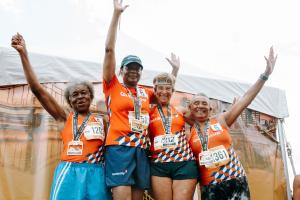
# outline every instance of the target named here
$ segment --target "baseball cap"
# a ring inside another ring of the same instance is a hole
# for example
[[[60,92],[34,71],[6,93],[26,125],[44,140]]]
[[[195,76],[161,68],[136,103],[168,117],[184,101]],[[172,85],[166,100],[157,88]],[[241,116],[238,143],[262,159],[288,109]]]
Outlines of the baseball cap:
[[[140,65],[141,69],[143,69],[142,61],[141,60],[138,56],[133,55],[129,55],[125,57],[124,57],[121,63],[121,69],[124,65],[125,66],[131,63],[138,63],[136,64]]]

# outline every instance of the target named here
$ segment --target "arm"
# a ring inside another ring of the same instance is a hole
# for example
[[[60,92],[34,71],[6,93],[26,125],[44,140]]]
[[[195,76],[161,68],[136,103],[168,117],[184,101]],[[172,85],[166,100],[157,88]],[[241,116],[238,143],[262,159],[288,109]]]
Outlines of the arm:
[[[25,43],[25,41],[22,36],[18,33],[16,34],[18,35],[13,36],[11,46],[17,50],[20,56],[26,78],[31,90],[33,93],[38,99],[42,105],[47,111],[49,114],[55,118],[55,120],[61,121],[65,121],[66,119],[66,114],[64,110],[63,109],[38,81],[38,80],[32,68],[29,60],[27,51]]]
[[[242,112],[253,100],[257,95],[262,88],[266,81],[268,77],[273,71],[276,62],[277,56],[275,58],[274,55],[273,47],[270,48],[269,56],[267,59],[265,56],[266,63],[267,63],[265,71],[260,77],[248,90],[240,99],[233,104],[229,111],[225,112],[224,115],[224,119],[228,126],[230,127]]]
[[[172,67],[172,76],[173,74],[176,79],[180,66],[180,60],[178,56],[177,56],[173,53],[171,53],[171,57],[170,58],[166,58],[166,59]]]
[[[121,13],[129,6],[127,5],[126,5],[122,7],[122,0],[119,4],[119,0],[114,0],[114,9],[113,14],[108,32],[106,40],[105,49],[105,55],[103,65],[103,80],[109,83],[112,79],[115,74],[116,61],[115,56],[115,48],[117,29],[118,23]]]

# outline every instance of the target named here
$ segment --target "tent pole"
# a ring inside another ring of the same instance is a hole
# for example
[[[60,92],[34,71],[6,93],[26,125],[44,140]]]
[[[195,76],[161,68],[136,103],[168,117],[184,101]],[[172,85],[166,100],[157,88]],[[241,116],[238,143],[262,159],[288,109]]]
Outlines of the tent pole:
[[[291,166],[293,171],[293,175],[296,176],[296,172],[293,160],[292,153],[292,148],[289,142],[286,142],[287,151],[288,157],[290,161]]]
[[[284,119],[279,119],[279,122],[277,128],[277,133],[279,137],[279,139],[281,151],[284,167],[284,172],[287,182],[286,186],[287,188],[287,199],[290,200],[292,199],[291,195],[291,191],[289,179],[289,176],[287,162],[287,155],[285,141],[285,135],[284,131],[283,126]]]

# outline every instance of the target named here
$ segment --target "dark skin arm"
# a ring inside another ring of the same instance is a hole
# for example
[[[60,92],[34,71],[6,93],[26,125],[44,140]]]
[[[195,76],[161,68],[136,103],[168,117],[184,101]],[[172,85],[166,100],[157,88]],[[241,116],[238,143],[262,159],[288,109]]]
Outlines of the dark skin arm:
[[[20,56],[25,76],[31,90],[45,109],[50,115],[54,117],[55,120],[60,121],[66,121],[66,114],[64,110],[56,101],[39,82],[34,72],[30,63],[25,43],[25,41],[22,36],[18,33],[12,37],[11,46],[17,50]]]
[[[122,1],[119,2],[119,0],[114,0],[114,9],[113,14],[109,28],[106,40],[105,49],[105,53],[103,65],[103,80],[109,83],[112,79],[115,74],[116,63],[115,52],[115,46],[116,40],[117,30],[119,19],[122,13],[128,6],[129,5],[122,6]]]

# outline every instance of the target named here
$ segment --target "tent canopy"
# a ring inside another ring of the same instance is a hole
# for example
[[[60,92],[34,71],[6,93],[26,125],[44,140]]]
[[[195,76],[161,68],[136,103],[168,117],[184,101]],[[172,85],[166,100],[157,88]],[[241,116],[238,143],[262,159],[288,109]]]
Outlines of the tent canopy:
[[[92,82],[102,82],[102,65],[98,63],[62,58],[54,56],[43,55],[34,53],[29,53],[31,63],[41,83],[52,82],[68,82],[76,80],[79,78],[83,80],[88,80]],[[176,90],[191,93],[197,93],[202,92],[215,99],[230,103],[233,101],[234,97],[241,97],[249,87],[250,84],[243,83],[216,76],[197,70],[198,76],[184,75],[179,73],[176,84]],[[279,118],[283,118],[288,117],[288,110],[285,92],[277,88],[269,87],[264,87],[256,98],[249,107],[251,109]],[[20,59],[17,52],[13,49],[0,47],[0,65],[2,72],[0,75],[0,85],[3,86],[22,84],[27,83],[24,75]],[[153,77],[159,72],[146,69],[150,67],[145,67],[140,84],[152,86]],[[155,60],[153,61],[157,63],[159,61]]]

